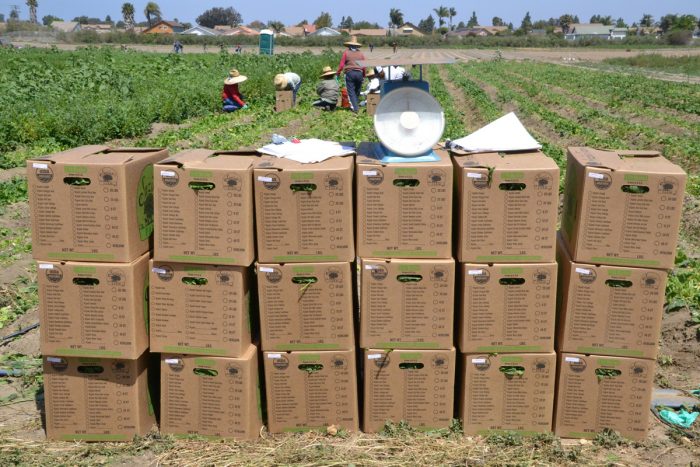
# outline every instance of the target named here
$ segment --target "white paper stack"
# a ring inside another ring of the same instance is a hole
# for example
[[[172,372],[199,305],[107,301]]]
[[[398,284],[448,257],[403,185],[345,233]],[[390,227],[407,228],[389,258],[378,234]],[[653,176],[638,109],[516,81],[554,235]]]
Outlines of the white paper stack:
[[[499,152],[520,151],[541,149],[541,145],[532,137],[514,113],[509,113],[469,135],[465,137],[452,141],[452,145],[467,152]]]
[[[297,143],[288,142],[280,144],[269,144],[257,150],[262,153],[273,156],[293,160],[302,163],[318,163],[333,157],[349,155],[355,152],[354,148],[341,145],[340,143],[315,139],[307,139]]]

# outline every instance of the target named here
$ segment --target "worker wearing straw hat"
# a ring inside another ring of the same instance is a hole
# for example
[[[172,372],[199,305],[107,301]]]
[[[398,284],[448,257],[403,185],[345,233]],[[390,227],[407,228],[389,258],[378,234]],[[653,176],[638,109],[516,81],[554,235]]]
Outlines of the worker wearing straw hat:
[[[352,111],[357,113],[359,109],[359,100],[363,82],[365,71],[363,67],[359,65],[359,61],[365,60],[363,53],[358,49],[362,46],[354,35],[350,41],[343,43],[349,48],[343,53],[337,73],[338,77],[345,70],[345,78],[348,95],[351,105]]]
[[[243,99],[244,97],[239,90],[239,84],[247,80],[246,76],[241,75],[237,69],[231,69],[229,72],[229,76],[224,81],[224,86],[222,94],[223,108],[223,112],[232,112],[241,109],[245,109],[249,108]]]
[[[335,110],[338,102],[338,98],[340,90],[339,85],[336,79],[336,71],[329,66],[325,66],[320,76],[321,81],[318,84],[316,89],[320,99],[314,102],[312,106],[319,107],[323,110]]]
[[[297,74],[292,72],[286,72],[281,74],[277,74],[274,78],[274,82],[275,88],[279,91],[291,90],[293,94],[293,105],[296,105],[296,100],[298,91],[302,83],[301,77]]]

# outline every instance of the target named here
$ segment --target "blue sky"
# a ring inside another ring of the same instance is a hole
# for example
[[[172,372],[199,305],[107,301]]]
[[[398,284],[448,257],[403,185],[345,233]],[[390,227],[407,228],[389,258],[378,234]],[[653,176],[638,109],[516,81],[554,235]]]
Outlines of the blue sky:
[[[233,6],[242,14],[245,23],[258,19],[264,21],[275,19],[287,24],[296,24],[304,18],[312,22],[321,11],[329,11],[337,25],[342,16],[351,16],[355,21],[365,19],[386,26],[389,8],[399,7],[408,21],[417,22],[432,12],[432,8],[443,4],[457,9],[458,15],[454,22],[467,21],[474,9],[482,25],[490,25],[492,16],[499,16],[518,27],[526,11],[530,11],[533,20],[559,16],[568,12],[579,15],[581,20],[587,22],[592,14],[610,15],[615,18],[622,17],[629,23],[639,20],[643,13],[650,13],[657,19],[666,13],[689,13],[700,16],[700,0],[589,0],[585,1],[557,0],[540,0],[527,2],[520,0],[493,0],[486,2],[468,2],[457,0],[343,0],[272,0],[240,1],[220,0],[216,1],[160,0],[159,4],[165,18],[193,22],[201,12],[212,6]],[[120,19],[123,0],[39,0],[38,17],[52,14],[68,20],[81,15],[103,18],[109,14],[115,20]],[[13,4],[20,6],[21,16],[26,19],[27,9],[24,0],[0,0],[0,12],[7,16]],[[144,20],[143,10],[146,0],[133,1],[137,11],[137,21]]]

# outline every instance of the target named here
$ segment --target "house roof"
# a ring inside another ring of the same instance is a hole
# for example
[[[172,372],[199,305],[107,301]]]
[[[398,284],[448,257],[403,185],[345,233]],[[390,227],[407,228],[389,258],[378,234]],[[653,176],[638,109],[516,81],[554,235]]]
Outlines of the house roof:
[[[503,32],[508,30],[508,26],[476,26],[479,28],[486,30],[489,34],[494,35],[500,32]]]
[[[579,24],[575,23],[569,25],[569,29],[568,34],[589,35],[609,35],[611,30],[615,28],[610,25],[605,25],[597,23],[587,24]]]
[[[206,35],[213,36],[217,36],[221,34],[221,32],[204,26],[199,25],[195,25],[195,26],[186,30],[181,33],[184,34],[189,35],[194,34],[195,29],[196,30],[200,31]]]
[[[52,28],[59,31],[66,32],[71,32],[75,30],[79,25],[79,23],[74,21],[53,21],[50,26]]]
[[[324,27],[324,28],[317,29],[316,31],[308,35],[319,36],[340,36],[341,34],[340,32],[334,29],[328,27]]]
[[[347,32],[352,35],[359,36],[382,37],[387,35],[387,30],[381,28],[377,29],[376,27],[371,29],[345,29],[341,31]]]
[[[285,32],[291,36],[295,36],[300,37],[305,35],[304,31],[306,31],[306,34],[312,34],[317,31],[317,27],[313,24],[309,24],[302,26],[288,26],[284,28],[284,32]]]
[[[244,26],[239,26],[239,27],[226,30],[220,30],[220,34],[226,36],[239,36],[237,35],[246,36],[256,36],[260,35],[260,31],[255,29]]]
[[[407,29],[411,29],[412,30],[411,35],[419,36],[423,36],[424,35],[418,28],[418,27],[413,24],[409,22],[402,24],[399,28],[396,28],[396,34],[399,35],[406,35],[403,31]]]
[[[178,22],[162,20],[157,22],[150,27],[146,29],[142,32],[147,33],[154,30],[158,27],[164,24],[169,26],[174,30],[181,29],[179,30],[184,30],[184,26]]]

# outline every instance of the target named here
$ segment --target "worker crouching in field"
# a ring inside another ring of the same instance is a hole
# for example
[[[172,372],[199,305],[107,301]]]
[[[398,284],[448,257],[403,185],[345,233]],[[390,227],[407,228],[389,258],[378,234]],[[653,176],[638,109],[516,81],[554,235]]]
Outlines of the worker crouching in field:
[[[292,101],[293,105],[296,105],[297,94],[300,87],[302,83],[301,77],[297,74],[292,72],[286,72],[282,74],[277,74],[274,79],[274,83],[275,87],[278,91],[292,91]]]
[[[339,92],[339,85],[336,79],[336,73],[330,66],[325,66],[320,77],[321,81],[317,85],[316,89],[320,99],[314,102],[313,106],[319,107],[323,110],[335,110],[338,102]]]
[[[337,74],[340,76],[344,69],[345,73],[346,86],[351,106],[352,111],[357,113],[359,109],[359,100],[365,73],[365,69],[358,63],[366,59],[363,54],[359,49],[361,46],[354,35],[351,40],[343,44],[349,48],[343,53]]]
[[[232,112],[241,109],[247,109],[248,107],[244,101],[244,97],[239,90],[239,84],[247,80],[246,76],[241,75],[237,69],[232,69],[229,73],[229,77],[225,79],[222,95],[223,107],[223,112]]]
[[[366,106],[366,96],[370,94],[380,94],[381,82],[374,69],[370,69],[367,71],[366,78],[369,80],[366,90],[360,94],[365,97],[365,100],[360,103],[360,106]]]

